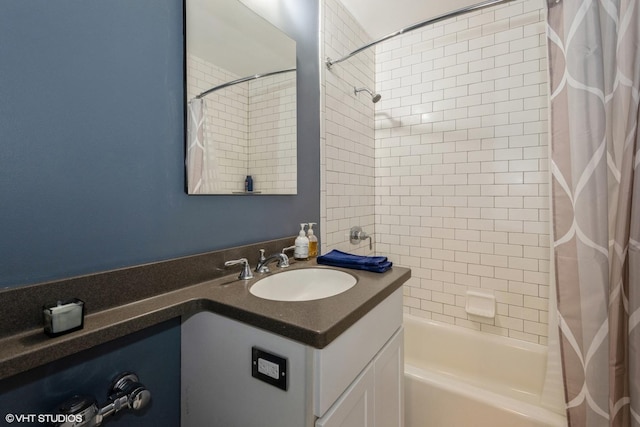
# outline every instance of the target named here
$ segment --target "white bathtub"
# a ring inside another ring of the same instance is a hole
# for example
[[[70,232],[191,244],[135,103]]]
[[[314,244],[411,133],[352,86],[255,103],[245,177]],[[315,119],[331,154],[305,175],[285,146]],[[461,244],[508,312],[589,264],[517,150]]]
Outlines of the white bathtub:
[[[565,416],[541,407],[540,400],[546,368],[546,347],[495,335],[473,331],[408,315],[404,316],[405,337],[405,427],[563,427],[567,425]]]

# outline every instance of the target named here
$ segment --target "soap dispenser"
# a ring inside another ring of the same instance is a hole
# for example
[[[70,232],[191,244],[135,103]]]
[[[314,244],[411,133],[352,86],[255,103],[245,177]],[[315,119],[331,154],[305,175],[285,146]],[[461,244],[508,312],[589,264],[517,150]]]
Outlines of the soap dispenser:
[[[312,226],[317,224],[315,223],[308,223],[309,228],[308,231],[307,235],[309,242],[309,258],[312,258],[317,257],[318,253],[318,240],[314,233]]]
[[[301,229],[298,236],[295,240],[294,258],[297,260],[307,260],[309,257],[309,240],[306,236],[304,228],[305,223],[300,223]]]

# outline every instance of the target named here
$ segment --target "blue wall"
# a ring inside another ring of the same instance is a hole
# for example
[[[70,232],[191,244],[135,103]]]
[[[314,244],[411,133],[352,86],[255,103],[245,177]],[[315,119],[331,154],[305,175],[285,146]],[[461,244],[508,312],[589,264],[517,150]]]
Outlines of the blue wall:
[[[319,96],[317,0],[293,1],[282,0],[276,24],[298,42],[298,196],[187,196],[184,191],[183,56],[182,0],[31,0],[0,2],[0,281],[0,288],[28,284],[165,259],[297,234],[300,222],[319,222],[320,200]]]
[[[109,419],[104,425],[117,427],[140,426],[179,426],[180,420],[179,392],[180,388],[180,319],[176,319],[66,358],[62,360],[30,371],[0,382],[0,426],[21,425],[43,426],[43,423],[6,423],[6,414],[53,414],[56,407],[75,394],[94,397],[100,405],[105,403],[111,381],[119,374],[127,371],[135,373],[151,393],[151,403],[139,412],[124,410]]]
[[[301,221],[319,222],[320,198],[318,35],[318,0],[283,1],[275,23],[298,42],[298,196],[187,196],[184,191],[183,69],[182,0],[9,0],[0,2],[0,288],[41,282],[202,252],[296,234]],[[136,369],[154,393],[154,404],[146,417],[124,416],[112,425],[174,425],[179,411],[179,323],[175,321],[114,342],[0,382],[0,426],[7,412],[42,411],[75,392],[90,393],[103,400],[107,381],[121,370]]]

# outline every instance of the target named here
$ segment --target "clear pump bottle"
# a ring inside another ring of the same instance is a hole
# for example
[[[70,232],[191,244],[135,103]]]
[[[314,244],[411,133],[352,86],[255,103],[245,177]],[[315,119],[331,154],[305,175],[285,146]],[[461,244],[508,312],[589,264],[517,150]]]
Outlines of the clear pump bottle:
[[[307,223],[300,223],[301,229],[298,236],[295,240],[294,259],[299,260],[308,260],[309,256],[309,240],[306,235],[304,228]]]
[[[317,257],[318,253],[318,240],[314,233],[313,229],[312,227],[317,224],[315,223],[308,223],[309,228],[307,233],[307,237],[309,241],[309,258],[312,258]]]

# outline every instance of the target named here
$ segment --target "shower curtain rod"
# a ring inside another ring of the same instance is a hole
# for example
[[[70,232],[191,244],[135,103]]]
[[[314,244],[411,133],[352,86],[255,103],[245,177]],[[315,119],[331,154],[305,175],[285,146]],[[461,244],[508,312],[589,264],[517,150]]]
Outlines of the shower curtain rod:
[[[195,96],[194,99],[200,99],[205,96],[213,92],[230,86],[248,81],[270,76],[289,72],[296,71],[296,68],[290,68],[292,69],[287,69],[260,74],[257,74],[241,78],[216,86],[201,93]]]
[[[377,44],[402,34],[449,18],[454,17],[473,11],[482,9],[500,3],[514,1],[512,0],[488,0],[483,2],[463,8],[417,23],[385,36],[379,39],[369,43],[355,50],[342,58],[335,60],[333,60],[327,56],[326,63],[327,68],[330,69],[335,64],[342,62],[363,51]]]

